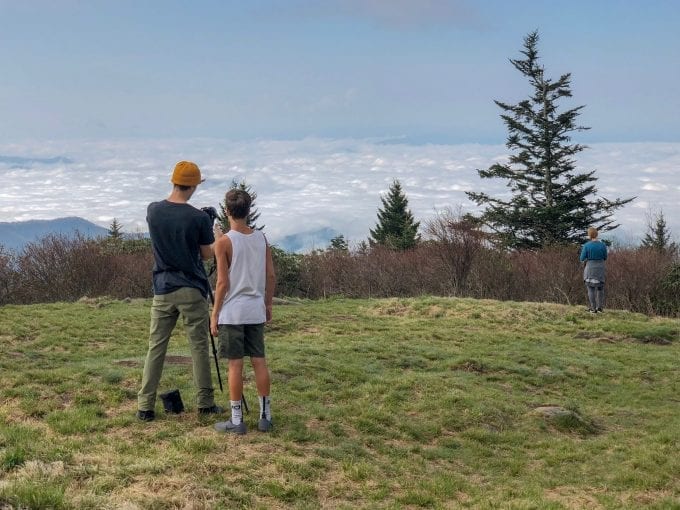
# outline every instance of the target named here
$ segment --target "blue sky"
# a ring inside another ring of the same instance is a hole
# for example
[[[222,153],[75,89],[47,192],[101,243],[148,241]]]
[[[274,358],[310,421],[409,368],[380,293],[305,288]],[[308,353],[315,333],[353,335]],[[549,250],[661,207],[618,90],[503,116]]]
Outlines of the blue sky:
[[[0,137],[6,140],[151,138],[296,139],[307,137],[338,138],[402,137],[413,142],[464,143],[504,143],[506,133],[493,99],[514,103],[529,94],[527,85],[507,60],[519,56],[523,36],[535,28],[541,33],[540,52],[549,76],[572,72],[574,105],[586,104],[579,121],[593,129],[577,137],[582,142],[680,142],[680,64],[680,1],[504,1],[424,0],[154,1],[0,0]]]
[[[0,0],[0,221],[18,221],[78,215],[106,227],[115,216],[128,231],[145,230],[145,205],[168,195],[170,170],[179,159],[196,160],[207,178],[193,199],[196,206],[217,205],[232,179],[245,180],[258,192],[258,208],[271,239],[311,229],[332,228],[357,241],[365,238],[375,223],[381,196],[394,179],[400,179],[415,217],[423,223],[445,208],[476,211],[464,191],[508,192],[505,183],[478,179],[477,170],[507,158],[506,132],[493,99],[514,104],[532,92],[508,59],[519,57],[524,36],[536,28],[540,33],[539,51],[549,77],[571,72],[573,97],[562,107],[586,106],[578,120],[591,130],[574,134],[574,141],[590,146],[577,157],[578,171],[596,171],[599,195],[609,199],[638,197],[615,214],[621,226],[615,235],[633,241],[642,237],[648,217],[662,210],[676,239],[680,232],[680,0],[573,0],[569,2],[516,0],[267,0],[232,1],[142,0]]]

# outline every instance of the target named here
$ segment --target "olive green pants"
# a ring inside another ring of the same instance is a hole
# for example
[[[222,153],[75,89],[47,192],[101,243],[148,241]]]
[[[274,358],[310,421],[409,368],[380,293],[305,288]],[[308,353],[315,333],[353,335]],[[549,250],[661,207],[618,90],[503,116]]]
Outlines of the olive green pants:
[[[197,389],[198,408],[207,408],[214,405],[214,392],[211,374],[209,342],[209,310],[207,301],[198,289],[186,287],[168,294],[154,296],[150,314],[150,324],[149,347],[143,371],[142,387],[138,393],[138,410],[154,410],[156,395],[162,372],[168,344],[173,330],[180,315],[182,316],[192,356],[194,385]]]

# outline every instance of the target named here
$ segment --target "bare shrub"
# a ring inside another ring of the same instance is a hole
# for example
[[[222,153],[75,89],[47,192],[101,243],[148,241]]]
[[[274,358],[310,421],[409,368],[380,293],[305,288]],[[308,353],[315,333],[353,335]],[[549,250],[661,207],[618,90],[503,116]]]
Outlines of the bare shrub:
[[[85,238],[78,234],[72,238],[62,235],[49,235],[36,242],[28,243],[18,259],[17,266],[19,281],[17,292],[19,302],[48,302],[64,300],[75,300],[85,295],[103,295],[106,290],[106,284],[111,278],[113,269],[102,254],[96,241]]]
[[[663,286],[678,260],[673,253],[648,248],[641,248],[616,251],[608,257],[607,266],[607,277],[606,292],[607,308],[620,308],[643,313],[668,313],[654,305],[659,303],[658,297],[666,292]],[[672,308],[672,295],[669,304]]]
[[[513,267],[507,253],[491,248],[484,248],[475,259],[467,281],[468,291],[467,296],[479,299],[511,300],[515,294],[517,285]]]
[[[582,271],[578,260],[579,248],[574,246],[556,246],[537,251],[521,251],[508,253],[508,257],[512,268],[513,280],[512,299],[524,301],[546,301],[567,304],[573,304],[581,301],[583,294]]]
[[[439,218],[440,222],[428,226],[432,238],[407,251],[398,251],[378,246],[353,251],[331,250],[304,255],[288,253],[273,247],[277,280],[277,295],[316,298],[339,296],[358,298],[400,297],[426,295],[452,295],[488,299],[524,301],[544,301],[568,304],[586,304],[586,293],[582,279],[582,266],[578,261],[578,246],[557,247],[534,251],[503,252],[490,247],[466,226],[461,226],[455,217],[445,215]],[[83,296],[150,297],[153,257],[148,241],[138,240],[130,246],[86,239],[81,236],[73,238],[52,235],[29,244],[19,256],[0,248],[0,305],[8,303],[27,303],[76,300]],[[612,249],[607,264],[607,307],[646,313],[680,315],[680,265],[676,254],[650,249]]]
[[[145,298],[153,296],[152,281],[151,275],[154,262],[152,251],[148,250],[131,253],[123,253],[108,257],[113,270],[111,281],[108,283],[106,294],[114,298],[121,299],[129,297],[132,298]]]
[[[447,290],[441,279],[442,265],[434,255],[432,247],[427,243],[410,250],[399,251],[377,246],[369,250],[350,254],[332,250],[305,256],[301,274],[302,286],[307,291],[307,297],[315,298],[339,295],[350,297],[377,297],[408,296],[437,293],[442,294]]]
[[[455,295],[463,294],[467,288],[467,280],[477,256],[483,248],[485,243],[485,234],[476,228],[474,223],[464,217],[460,209],[454,210],[447,208],[425,224],[425,234],[435,242],[431,244],[432,251],[443,262],[445,272],[441,275],[448,283],[450,287],[449,293]]]
[[[17,274],[16,269],[16,256],[10,251],[6,250],[4,246],[0,245],[0,305],[6,304],[11,302],[13,292],[16,285],[16,278]]]
[[[28,303],[62,301],[73,301],[85,296],[110,296],[118,298],[131,297],[147,297],[151,295],[151,272],[153,257],[149,248],[144,250],[141,246],[134,249],[111,250],[110,244],[105,241],[89,239],[78,234],[71,237],[60,235],[49,235],[35,242],[27,244],[21,254],[17,256],[12,268],[12,292],[5,302],[20,303]]]

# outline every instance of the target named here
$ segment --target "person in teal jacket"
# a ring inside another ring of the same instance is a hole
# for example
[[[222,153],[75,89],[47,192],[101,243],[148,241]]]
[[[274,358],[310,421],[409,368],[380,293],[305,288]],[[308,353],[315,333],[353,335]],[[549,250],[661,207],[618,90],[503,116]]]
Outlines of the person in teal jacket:
[[[580,256],[580,261],[585,263],[583,278],[586,286],[589,303],[589,313],[599,313],[603,312],[605,295],[604,288],[606,278],[605,263],[607,256],[607,248],[604,242],[598,240],[598,230],[591,226],[588,230],[589,241],[583,245]]]

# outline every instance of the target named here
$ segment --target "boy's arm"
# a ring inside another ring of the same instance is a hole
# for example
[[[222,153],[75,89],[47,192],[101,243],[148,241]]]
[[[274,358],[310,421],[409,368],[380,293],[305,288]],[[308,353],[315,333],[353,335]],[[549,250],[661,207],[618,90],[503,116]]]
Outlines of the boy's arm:
[[[276,278],[270,245],[267,242],[266,249],[266,274],[265,297],[266,319],[269,323],[272,319],[272,313],[273,299],[276,282]]]
[[[211,331],[213,335],[218,335],[218,317],[229,289],[229,269],[232,247],[230,238],[225,235],[219,239],[215,244],[215,253],[217,278],[213,308],[211,316],[210,325]]]

